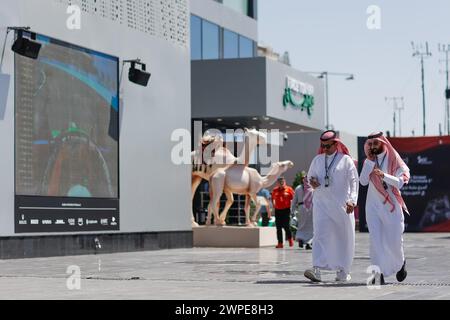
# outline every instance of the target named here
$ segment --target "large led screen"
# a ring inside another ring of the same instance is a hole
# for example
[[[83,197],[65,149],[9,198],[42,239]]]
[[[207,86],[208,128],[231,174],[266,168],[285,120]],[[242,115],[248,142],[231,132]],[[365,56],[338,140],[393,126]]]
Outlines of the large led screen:
[[[94,198],[118,198],[118,120],[119,108],[118,85],[118,58],[38,35],[37,40],[42,46],[38,59],[35,60],[15,54],[15,103],[16,195]]]
[[[103,230],[120,230],[119,213],[119,170],[118,166],[119,142],[118,136],[119,110],[118,81],[118,58],[92,50],[83,48],[43,36],[37,35],[35,40],[42,45],[38,58],[34,60],[15,53],[15,233],[96,231]]]

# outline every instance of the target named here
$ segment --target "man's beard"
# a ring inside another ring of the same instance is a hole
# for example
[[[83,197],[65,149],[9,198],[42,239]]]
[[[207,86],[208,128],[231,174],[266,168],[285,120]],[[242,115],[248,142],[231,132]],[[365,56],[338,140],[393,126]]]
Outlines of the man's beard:
[[[378,155],[382,153],[383,152],[383,148],[373,148],[372,151],[373,154]]]

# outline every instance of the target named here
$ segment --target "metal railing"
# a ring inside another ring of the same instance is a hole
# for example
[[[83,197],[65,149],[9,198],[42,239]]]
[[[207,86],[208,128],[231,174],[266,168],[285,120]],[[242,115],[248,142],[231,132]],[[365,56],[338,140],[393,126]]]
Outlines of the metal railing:
[[[245,213],[244,209],[245,205],[245,195],[240,195],[234,194],[234,201],[231,207],[228,212],[226,223],[230,225],[245,225]],[[209,203],[209,193],[205,191],[200,191],[201,203],[201,208],[206,211]],[[226,198],[223,194],[220,200],[220,209],[219,214],[223,209],[226,202]]]

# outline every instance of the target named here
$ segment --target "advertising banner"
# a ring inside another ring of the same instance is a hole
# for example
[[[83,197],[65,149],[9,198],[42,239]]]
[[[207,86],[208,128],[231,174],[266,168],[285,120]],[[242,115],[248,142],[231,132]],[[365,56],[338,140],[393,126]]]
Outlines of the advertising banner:
[[[450,232],[450,136],[442,136],[440,137],[422,137],[400,138],[388,138],[392,145],[400,154],[410,169],[411,178],[409,184],[403,187],[401,191],[403,197],[409,210],[410,215],[405,214],[405,230],[413,232]],[[367,187],[360,186],[359,202],[360,216],[360,231],[368,231],[365,216],[365,204],[367,192]],[[359,172],[361,172],[362,167],[365,157],[363,148],[366,137],[358,137]]]

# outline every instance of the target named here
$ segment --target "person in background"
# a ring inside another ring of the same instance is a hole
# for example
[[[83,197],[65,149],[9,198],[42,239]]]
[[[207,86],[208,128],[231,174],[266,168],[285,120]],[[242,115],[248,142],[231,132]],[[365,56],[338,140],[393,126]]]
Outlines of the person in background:
[[[302,171],[300,176],[301,178],[301,184],[299,184],[295,190],[294,198],[292,202],[291,209],[291,215],[297,216],[297,224],[296,239],[299,243],[299,247],[302,248],[305,244],[305,249],[310,250],[313,248],[311,247],[313,236],[313,227],[312,204],[313,189],[308,182],[306,172]]]
[[[272,216],[272,212],[271,207],[270,205],[272,201],[270,191],[264,188],[257,193],[257,196],[266,198],[267,205],[262,205],[260,211],[262,222],[261,226],[268,226],[270,220]]]
[[[284,177],[279,177],[277,181],[277,187],[274,188],[272,192],[272,198],[275,210],[275,222],[277,230],[277,234],[278,244],[275,248],[283,248],[283,235],[282,230],[284,229],[286,234],[286,238],[289,242],[289,246],[292,247],[294,243],[291,232],[290,227],[290,218],[291,202],[294,196],[294,191],[291,187],[287,186]]]

